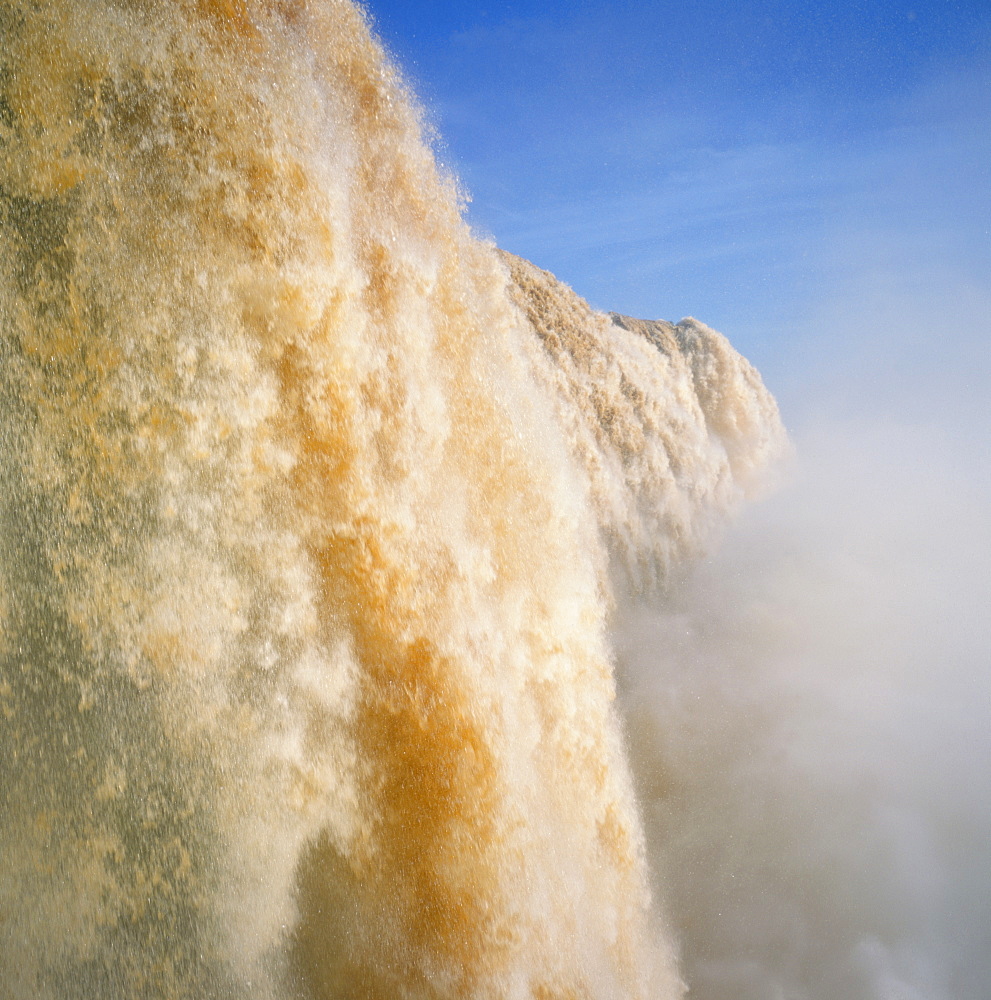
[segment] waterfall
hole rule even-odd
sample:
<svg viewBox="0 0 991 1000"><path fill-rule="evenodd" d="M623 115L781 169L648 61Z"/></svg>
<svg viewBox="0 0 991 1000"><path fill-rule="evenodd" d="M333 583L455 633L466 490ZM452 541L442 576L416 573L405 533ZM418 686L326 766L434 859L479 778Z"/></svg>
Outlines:
<svg viewBox="0 0 991 1000"><path fill-rule="evenodd" d="M617 578L656 589L757 483L784 440L775 406L753 369L717 334L697 322L647 323L597 313L549 275L474 238L462 219L456 183L435 163L416 103L350 0L144 0L101 2L8 0L0 9L0 750L0 979L10 1000L436 998L677 998L683 991L662 908L652 903L643 837L618 718L608 629Z"/></svg>

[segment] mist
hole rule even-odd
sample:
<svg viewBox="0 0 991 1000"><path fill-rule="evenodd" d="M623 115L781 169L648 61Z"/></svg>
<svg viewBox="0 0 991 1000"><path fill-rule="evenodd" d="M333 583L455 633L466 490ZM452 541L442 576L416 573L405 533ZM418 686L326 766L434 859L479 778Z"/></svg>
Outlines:
<svg viewBox="0 0 991 1000"><path fill-rule="evenodd" d="M622 699L659 896L674 926L691 995L706 1000L833 1000L979 1000L991 991L991 881L986 860L991 828L991 626L987 611L991 580L991 490L988 477L987 294L946 258L926 269L887 256L833 289L801 332L804 356L781 374L779 396L795 449L773 495L745 512L712 554L659 597L621 601L615 625ZM849 245L867 261L878 245L851 228Z"/></svg>

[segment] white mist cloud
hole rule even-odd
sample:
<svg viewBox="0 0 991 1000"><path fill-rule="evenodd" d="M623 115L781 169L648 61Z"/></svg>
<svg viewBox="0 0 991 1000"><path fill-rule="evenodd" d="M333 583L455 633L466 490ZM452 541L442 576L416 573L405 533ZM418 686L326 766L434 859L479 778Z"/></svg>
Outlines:
<svg viewBox="0 0 991 1000"><path fill-rule="evenodd" d="M915 429L848 426L800 439L793 485L745 518L720 553L700 567L661 607L624 607L616 624L624 699L661 892L681 937L691 996L712 1000L776 997L863 1000L986 996L991 984L986 937L991 921L991 882L983 847L991 838L991 631L987 611L991 563L990 495L971 485L963 456L945 452L940 441Z"/></svg>
<svg viewBox="0 0 991 1000"><path fill-rule="evenodd" d="M981 193L990 189L986 134L966 127L982 104L973 73L933 84L919 103L931 128L914 120L849 163L815 262L819 292L796 307L791 336L764 343L760 360L793 434L796 456L786 488L747 512L716 553L661 599L622 606L616 625L623 699L660 894L681 939L684 970L694 1000L984 1000L991 992L991 653L991 293L988 218L977 209Z"/></svg>
<svg viewBox="0 0 991 1000"><path fill-rule="evenodd" d="M681 938L686 978L699 1000L836 1000L980 1000L991 992L991 877L985 860L991 822L991 496L985 463L990 428L962 419L970 407L937 406L948 395L941 381L925 389L924 365L914 366L916 387L938 410L920 422L902 385L843 419L823 396L807 410L816 417L797 432L792 482L773 499L749 511L718 552L661 601L625 605L616 620L623 699L661 895Z"/></svg>

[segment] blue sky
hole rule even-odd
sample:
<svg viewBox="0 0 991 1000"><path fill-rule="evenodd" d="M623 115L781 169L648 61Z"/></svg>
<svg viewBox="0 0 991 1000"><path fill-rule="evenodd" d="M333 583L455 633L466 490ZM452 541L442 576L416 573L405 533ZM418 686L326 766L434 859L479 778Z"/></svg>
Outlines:
<svg viewBox="0 0 991 1000"><path fill-rule="evenodd" d="M802 403L807 379L825 377L821 368L863 307L878 313L879 297L888 296L892 315L878 316L868 356L898 349L891 339L925 337L925 330L904 331L904 315L936 317L960 305L965 325L979 327L991 292L991 5L984 0L929 2L780 2L597 2L407 3L373 0L368 5L378 31L410 80L437 131L439 155L460 178L471 199L468 215L476 229L558 275L597 306L650 318L696 317L725 332L760 368L786 404L791 392ZM987 322L947 365L970 371L988 332ZM846 347L865 349L862 335Z"/></svg>

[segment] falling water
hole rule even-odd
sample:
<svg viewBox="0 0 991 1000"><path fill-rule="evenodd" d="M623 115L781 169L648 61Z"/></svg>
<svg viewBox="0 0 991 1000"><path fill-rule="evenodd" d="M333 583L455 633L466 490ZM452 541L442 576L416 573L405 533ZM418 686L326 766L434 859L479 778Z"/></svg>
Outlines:
<svg viewBox="0 0 991 1000"><path fill-rule="evenodd" d="M645 850L616 710L608 632L614 584L658 587L750 490L783 441L775 407L755 373L718 335L692 320L673 326L599 315L546 273L474 239L461 219L456 184L435 163L414 104L350 0L127 0L103 2L5 0L0 9L0 579L0 979L10 1000L229 998L667 998L683 991L661 908L651 902Z"/></svg>

